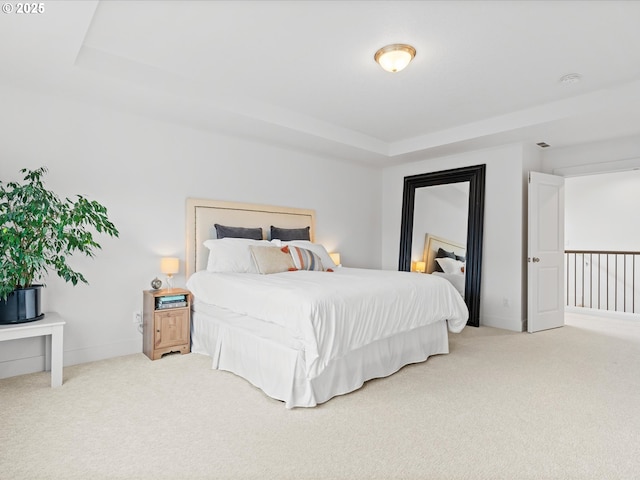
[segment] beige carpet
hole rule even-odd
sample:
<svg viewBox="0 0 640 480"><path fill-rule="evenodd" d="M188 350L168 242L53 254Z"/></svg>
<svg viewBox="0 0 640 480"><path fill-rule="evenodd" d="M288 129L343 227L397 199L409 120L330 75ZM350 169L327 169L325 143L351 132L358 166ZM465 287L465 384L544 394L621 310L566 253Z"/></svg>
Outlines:
<svg viewBox="0 0 640 480"><path fill-rule="evenodd" d="M65 368L62 388L49 389L49 374L39 373L0 380L0 476L1 480L43 479L371 479L640 479L640 324L626 321L568 315L565 328L533 334L507 332L486 327L465 329L461 334L451 336L451 353L405 368L389 378L371 381L358 391L332 400L317 408L289 410L233 374L210 370L210 358L198 355L171 356L152 362L141 354Z"/></svg>

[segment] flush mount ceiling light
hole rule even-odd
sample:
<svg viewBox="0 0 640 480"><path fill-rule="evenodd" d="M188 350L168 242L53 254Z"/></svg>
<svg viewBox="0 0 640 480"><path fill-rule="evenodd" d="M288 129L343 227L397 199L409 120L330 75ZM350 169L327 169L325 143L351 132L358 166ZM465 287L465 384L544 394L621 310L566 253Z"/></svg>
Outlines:
<svg viewBox="0 0 640 480"><path fill-rule="evenodd" d="M405 68L416 55L416 51L414 47L404 44L392 44L379 49L374 56L375 61L385 70L393 73L398 72Z"/></svg>

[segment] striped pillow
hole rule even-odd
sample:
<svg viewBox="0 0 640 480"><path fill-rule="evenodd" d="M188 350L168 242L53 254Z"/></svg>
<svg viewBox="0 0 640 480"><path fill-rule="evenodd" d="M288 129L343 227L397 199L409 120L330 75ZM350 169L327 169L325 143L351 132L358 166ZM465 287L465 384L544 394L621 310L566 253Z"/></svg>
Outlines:
<svg viewBox="0 0 640 480"><path fill-rule="evenodd" d="M281 249L284 251L288 250L297 269L301 270L320 271L325 271L320 257L312 251L302 248L294 246L286 246Z"/></svg>

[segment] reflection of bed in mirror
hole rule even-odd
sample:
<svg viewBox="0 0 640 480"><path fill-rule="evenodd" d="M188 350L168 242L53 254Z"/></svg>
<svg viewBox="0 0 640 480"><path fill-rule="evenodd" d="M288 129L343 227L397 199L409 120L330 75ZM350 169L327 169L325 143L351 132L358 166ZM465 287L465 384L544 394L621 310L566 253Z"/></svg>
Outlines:
<svg viewBox="0 0 640 480"><path fill-rule="evenodd" d="M439 249L441 249L446 252L452 253L457 257L457 261L466 257L466 250L465 246L457 242L426 233L425 241L424 256L424 261L426 265L425 273L441 276L451 282L461 295L464 297L465 278L464 269L464 260L456 262L452 261L444 267L448 267L449 272L444 271L437 261Z"/></svg>

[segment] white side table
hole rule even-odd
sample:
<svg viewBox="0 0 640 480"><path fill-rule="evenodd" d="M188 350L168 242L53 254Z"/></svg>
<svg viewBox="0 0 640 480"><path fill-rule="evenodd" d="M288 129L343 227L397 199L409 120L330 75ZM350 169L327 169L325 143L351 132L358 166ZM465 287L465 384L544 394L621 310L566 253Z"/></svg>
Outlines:
<svg viewBox="0 0 640 480"><path fill-rule="evenodd" d="M0 325L0 341L31 337L40 336L46 336L45 351L45 369L51 372L51 386L56 387L61 386L63 379L63 329L66 322L62 320L58 314L54 312L47 312L42 320L18 324Z"/></svg>

